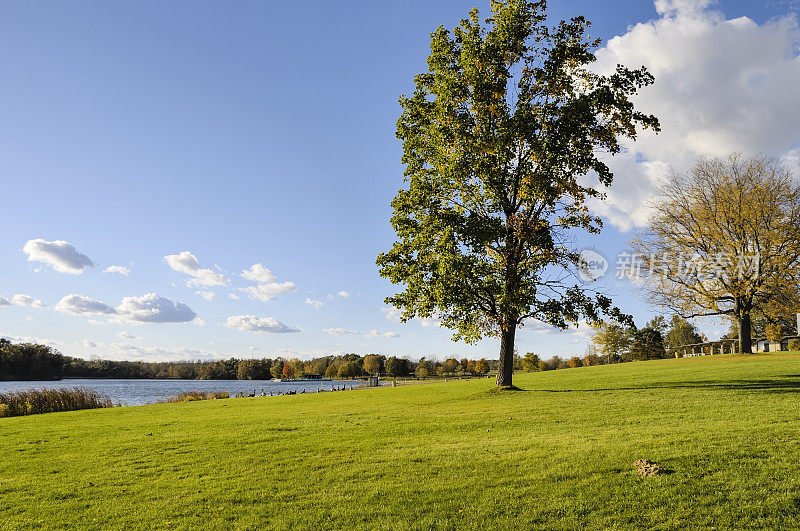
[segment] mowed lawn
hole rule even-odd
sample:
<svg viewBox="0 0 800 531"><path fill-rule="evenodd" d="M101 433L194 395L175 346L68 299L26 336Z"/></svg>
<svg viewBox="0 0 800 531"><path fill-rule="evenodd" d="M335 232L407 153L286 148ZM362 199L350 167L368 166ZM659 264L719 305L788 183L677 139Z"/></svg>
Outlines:
<svg viewBox="0 0 800 531"><path fill-rule="evenodd" d="M161 529L335 529L561 528L566 529L703 528L800 528L800 353L780 354L712 357L646 362L515 375L515 381L524 391L491 393L492 380L457 381L360 391L155 405L0 419L0 528ZM672 473L647 479L635 475L633 461L642 458L656 461Z"/></svg>

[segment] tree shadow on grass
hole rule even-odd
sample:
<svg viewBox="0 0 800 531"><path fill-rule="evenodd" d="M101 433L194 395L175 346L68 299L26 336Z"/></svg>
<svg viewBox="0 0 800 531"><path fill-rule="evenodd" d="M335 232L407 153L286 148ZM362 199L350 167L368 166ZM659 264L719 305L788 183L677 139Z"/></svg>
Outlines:
<svg viewBox="0 0 800 531"><path fill-rule="evenodd" d="M800 375L790 375L779 378L769 379L739 380L705 380L644 384L640 386L587 389L535 389L536 391L557 393L566 392L602 392L632 390L665 389L698 389L774 393L800 393Z"/></svg>

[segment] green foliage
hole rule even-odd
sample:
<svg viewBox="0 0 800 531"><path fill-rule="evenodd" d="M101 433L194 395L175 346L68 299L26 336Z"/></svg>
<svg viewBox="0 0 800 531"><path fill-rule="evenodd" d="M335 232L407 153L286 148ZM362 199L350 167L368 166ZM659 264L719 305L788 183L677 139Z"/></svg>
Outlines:
<svg viewBox="0 0 800 531"><path fill-rule="evenodd" d="M792 339L788 341L788 350L793 351L800 351L800 339Z"/></svg>
<svg viewBox="0 0 800 531"><path fill-rule="evenodd" d="M344 379L362 376L363 372L362 366L353 361L349 361L344 363L339 367L337 375L339 379Z"/></svg>
<svg viewBox="0 0 800 531"><path fill-rule="evenodd" d="M477 375L485 375L489 373L490 369L488 362L485 358L482 358L476 362L475 371Z"/></svg>
<svg viewBox="0 0 800 531"><path fill-rule="evenodd" d="M571 357L567 362L568 369L569 368L573 368L582 367L583 363L580 357Z"/></svg>
<svg viewBox="0 0 800 531"><path fill-rule="evenodd" d="M676 314L671 317L670 325L665 337L665 347L668 349L674 349L685 345L701 343L703 339L694 325ZM737 330L735 337L738 338L738 325Z"/></svg>
<svg viewBox="0 0 800 531"><path fill-rule="evenodd" d="M238 361L231 357L230 359L217 361L204 366L199 375L199 379L208 380L233 380L237 379L237 371Z"/></svg>
<svg viewBox="0 0 800 531"><path fill-rule="evenodd" d="M592 340L601 356L605 357L608 362L614 362L625 358L629 351L633 338L633 328L614 323L603 323L597 325Z"/></svg>
<svg viewBox="0 0 800 531"><path fill-rule="evenodd" d="M546 23L546 2L513 0L491 3L492 15L483 25L476 9L451 32L440 26L432 35L428 71L416 76L414 94L399 98L403 112L397 124L397 137L403 141L406 187L394 197L392 223L399 240L377 259L381 275L405 288L385 301L402 310L402 320L437 315L455 337L472 343L483 337L505 334L500 363L504 376L511 370L515 328L531 317L562 328L584 316L595 321L603 311L622 319L606 296L589 296L581 287L563 282L558 270L579 265L578 254L560 244L572 229L599 232L601 221L589 214L586 199L601 197L600 189L584 184L584 176L593 171L602 185L610 185L613 176L599 154L620 152L619 138L635 138L637 126L658 130L658 119L635 110L630 98L654 80L644 68L632 70L619 66L614 74L605 77L590 71L598 41L587 38L588 21L579 16L550 28ZM505 379L497 385L510 385L510 374Z"/></svg>
<svg viewBox="0 0 800 531"><path fill-rule="evenodd" d="M64 366L70 359L63 356L56 350L48 346L28 343L18 344L13 344L6 340L0 340L0 380L43 380L61 378Z"/></svg>
<svg viewBox="0 0 800 531"><path fill-rule="evenodd" d="M376 355L368 355L363 358L363 364L364 372L369 375L378 373L383 372L384 364L383 357Z"/></svg>
<svg viewBox="0 0 800 531"><path fill-rule="evenodd" d="M386 360L386 372L387 376L394 377L400 377L408 375L409 371L408 364L407 360L403 358L398 358L393 356Z"/></svg>
<svg viewBox="0 0 800 531"><path fill-rule="evenodd" d="M665 358L666 354L661 333L656 329L645 327L634 332L632 338L630 349L622 358L626 361L640 361Z"/></svg>
<svg viewBox="0 0 800 531"><path fill-rule="evenodd" d="M245 359L238 362L237 375L237 379L242 380L267 380L271 378L271 360L267 359Z"/></svg>
<svg viewBox="0 0 800 531"><path fill-rule="evenodd" d="M430 362L429 362L424 358L422 358L415 369L414 374L419 378L426 378L433 375L434 370Z"/></svg>
<svg viewBox="0 0 800 531"><path fill-rule="evenodd" d="M540 370L539 363L540 365L540 358L536 353L528 352L522 359L522 363L523 369L527 372L531 372L535 371Z"/></svg>

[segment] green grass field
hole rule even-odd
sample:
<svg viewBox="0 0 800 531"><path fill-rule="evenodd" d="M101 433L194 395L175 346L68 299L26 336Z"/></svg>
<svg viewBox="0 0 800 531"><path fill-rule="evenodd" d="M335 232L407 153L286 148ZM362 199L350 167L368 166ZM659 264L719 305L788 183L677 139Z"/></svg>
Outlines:
<svg viewBox="0 0 800 531"><path fill-rule="evenodd" d="M649 527L659 529L800 528L800 353L726 356L635 363L517 375L514 380L524 391L492 393L490 379L336 393L195 402L60 413L0 419L0 527L9 529L52 528L252 529L275 528L318 529L351 528L375 529L530 528L596 529ZM640 457L656 461L673 473L646 479L636 476L632 463Z"/></svg>

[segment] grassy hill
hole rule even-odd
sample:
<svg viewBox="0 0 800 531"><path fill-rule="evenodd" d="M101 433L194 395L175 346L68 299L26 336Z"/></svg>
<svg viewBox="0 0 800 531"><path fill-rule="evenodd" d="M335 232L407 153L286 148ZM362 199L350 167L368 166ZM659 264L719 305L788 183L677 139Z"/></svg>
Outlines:
<svg viewBox="0 0 800 531"><path fill-rule="evenodd" d="M167 404L0 419L0 526L9 529L43 527L188 529L337 528L604 528L800 528L800 353L746 356L720 356L573 369L514 376L523 391L491 393L491 379L348 392ZM673 473L646 479L634 474L632 462L640 458L655 460Z"/></svg>

